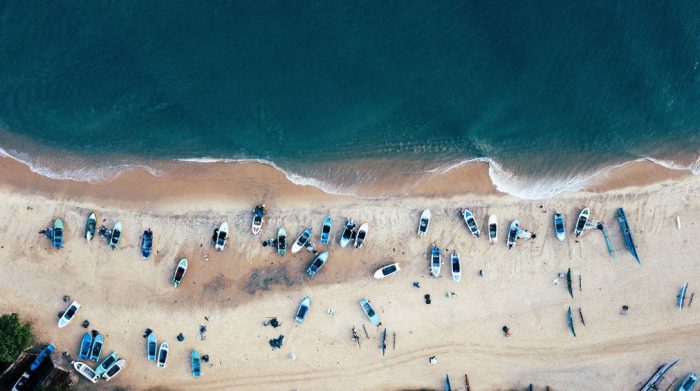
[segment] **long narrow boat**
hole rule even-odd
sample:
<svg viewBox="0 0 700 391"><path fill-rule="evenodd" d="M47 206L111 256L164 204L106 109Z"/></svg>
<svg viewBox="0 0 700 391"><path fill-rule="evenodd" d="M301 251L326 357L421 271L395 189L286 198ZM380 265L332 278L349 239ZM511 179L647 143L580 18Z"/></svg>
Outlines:
<svg viewBox="0 0 700 391"><path fill-rule="evenodd" d="M677 363L681 360L678 359L674 361L661 366L640 390L641 391L645 391L658 390L657 386L665 374L667 372Z"/></svg>
<svg viewBox="0 0 700 391"><path fill-rule="evenodd" d="M617 209L618 218L620 225L625 241L626 246L629 251L638 263L641 264L639 257L637 253L635 244L634 243L626 216L622 207Z"/></svg>
<svg viewBox="0 0 700 391"><path fill-rule="evenodd" d="M480 230L476 221L474 214L468 209L464 209L463 212L463 217L465 222L468 227L468 228L473 236L478 237L480 236Z"/></svg>
<svg viewBox="0 0 700 391"><path fill-rule="evenodd" d="M688 286L688 283L686 283L681 289L678 296L678 306L679 310L682 310L684 305L685 298L685 294Z"/></svg>
<svg viewBox="0 0 700 391"><path fill-rule="evenodd" d="M571 298L575 297L573 295L572 283L571 274L571 268L569 268L567 272L566 278L567 280L567 287L571 297Z"/></svg>
<svg viewBox="0 0 700 391"><path fill-rule="evenodd" d="M575 226L574 227L574 233L576 237L580 236L583 232L585 228L588 221L590 215L590 211L589 208L584 208L580 213Z"/></svg>
<svg viewBox="0 0 700 391"><path fill-rule="evenodd" d="M567 315L568 324L571 332L572 332L573 336L576 337L576 335L573 323L573 320L572 313L570 305L568 308Z"/></svg>
<svg viewBox="0 0 700 391"><path fill-rule="evenodd" d="M418 229L418 236L425 236L427 233L429 226L431 217L431 213L429 209L425 209L422 213L420 217Z"/></svg>
<svg viewBox="0 0 700 391"><path fill-rule="evenodd" d="M452 391L452 388L450 382L449 377L450 376L446 375L445 382L445 391Z"/></svg>
<svg viewBox="0 0 700 391"><path fill-rule="evenodd" d="M440 248L435 245L432 246L431 255L431 274L435 277L439 277L440 274L441 264Z"/></svg>

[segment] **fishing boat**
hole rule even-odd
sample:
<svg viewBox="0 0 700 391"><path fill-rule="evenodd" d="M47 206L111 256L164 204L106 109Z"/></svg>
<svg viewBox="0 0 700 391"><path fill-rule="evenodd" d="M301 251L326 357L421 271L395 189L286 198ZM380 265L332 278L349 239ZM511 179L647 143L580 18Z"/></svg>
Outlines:
<svg viewBox="0 0 700 391"><path fill-rule="evenodd" d="M562 214L560 213L555 213L554 216L554 228L555 234L558 240L563 241L564 241L566 237L566 233L564 219Z"/></svg>
<svg viewBox="0 0 700 391"><path fill-rule="evenodd" d="M152 331L147 337L147 359L151 361L155 361L157 357L157 353L158 347L156 334Z"/></svg>
<svg viewBox="0 0 700 391"><path fill-rule="evenodd" d="M452 391L452 388L450 382L449 377L450 376L446 375L445 382L444 387L445 385L445 391Z"/></svg>
<svg viewBox="0 0 700 391"><path fill-rule="evenodd" d="M300 326L303 322L309 310L311 302L309 296L306 296L301 302L299 305L295 315L295 323Z"/></svg>
<svg viewBox="0 0 700 391"><path fill-rule="evenodd" d="M311 263L306 270L306 274L310 277L312 277L324 266L328 259L329 253L327 252L323 252L316 257Z"/></svg>
<svg viewBox="0 0 700 391"><path fill-rule="evenodd" d="M438 277L440 275L441 265L441 259L440 248L435 245L433 245L431 251L431 273L434 277Z"/></svg>
<svg viewBox="0 0 700 391"><path fill-rule="evenodd" d="M31 375L29 372L24 372L20 377L15 383L11 391L23 391L28 390L30 389L28 383L29 383L29 379Z"/></svg>
<svg viewBox="0 0 700 391"><path fill-rule="evenodd" d="M192 376L197 378L201 376L201 361L199 352L197 350L193 350L191 353L191 360Z"/></svg>
<svg viewBox="0 0 700 391"><path fill-rule="evenodd" d="M157 367L160 368L165 368L167 363L167 358L169 349L169 345L167 342L163 342L160 346L158 353L157 363Z"/></svg>
<svg viewBox="0 0 700 391"><path fill-rule="evenodd" d="M575 297L573 295L572 283L571 272L571 268L568 268L567 275L566 274L567 282L567 287L571 297L571 298Z"/></svg>
<svg viewBox="0 0 700 391"><path fill-rule="evenodd" d="M149 228L143 232L142 238L141 249L142 257L147 258L151 255L153 243L153 233L151 229Z"/></svg>
<svg viewBox="0 0 700 391"><path fill-rule="evenodd" d="M376 312L373 307L370 303L366 298L364 298L360 300L360 304L363 311L368 318L374 326L379 326L381 323L379 318L376 313Z"/></svg>
<svg viewBox="0 0 700 391"><path fill-rule="evenodd" d="M473 236L478 237L480 236L480 230L476 221L474 214L468 209L464 209L463 212L463 216L464 220L468 227L468 228Z"/></svg>
<svg viewBox="0 0 700 391"><path fill-rule="evenodd" d="M99 377L108 371L119 359L119 355L115 352L114 352L109 355L97 366L95 370L95 374Z"/></svg>
<svg viewBox="0 0 700 391"><path fill-rule="evenodd" d="M306 246L310 239L312 235L312 229L307 227L297 239L293 245L291 251L292 253L296 253Z"/></svg>
<svg viewBox="0 0 700 391"><path fill-rule="evenodd" d="M88 332L83 335L80 346L79 351L79 359L82 360L86 360L90 357L91 349L93 338L91 333Z"/></svg>
<svg viewBox="0 0 700 391"><path fill-rule="evenodd" d="M329 215L324 219L320 236L320 243L326 245L330 242L330 236L332 228L332 219Z"/></svg>
<svg viewBox="0 0 700 391"><path fill-rule="evenodd" d="M97 222L96 215L94 212L90 212L92 213L88 216L85 228L84 234L87 241L89 241L93 238L96 231L96 226Z"/></svg>
<svg viewBox="0 0 700 391"><path fill-rule="evenodd" d="M69 306L64 312L59 319L58 323L58 327L61 328L67 326L74 317L76 313L81 306L77 301L73 301Z"/></svg>
<svg viewBox="0 0 700 391"><path fill-rule="evenodd" d="M429 226L431 218L431 213L429 209L425 209L422 213L420 217L418 228L418 236L425 236L427 233Z"/></svg>
<svg viewBox="0 0 700 391"><path fill-rule="evenodd" d="M116 249L117 248L120 241L121 236L123 227L122 228L122 224L120 221L116 221L113 228L110 238L109 244L112 249Z"/></svg>
<svg viewBox="0 0 700 391"><path fill-rule="evenodd" d="M53 246L57 248L63 248L64 230L64 225L63 221L58 217L54 222L53 227Z"/></svg>
<svg viewBox="0 0 700 391"><path fill-rule="evenodd" d="M678 298L678 306L679 310L682 310L684 305L686 291L688 286L688 283L686 283L681 289L677 298Z"/></svg>
<svg viewBox="0 0 700 391"><path fill-rule="evenodd" d="M30 371L32 372L36 371L39 367L45 360L51 356L51 355L55 350L55 346L51 344L48 344L37 356L30 366Z"/></svg>
<svg viewBox="0 0 700 391"><path fill-rule="evenodd" d="M518 236L520 229L519 221L520 220L517 219L513 220L510 226L507 239L507 245L509 249L510 249L515 246Z"/></svg>
<svg viewBox="0 0 700 391"><path fill-rule="evenodd" d="M354 241L354 247L357 249L362 248L366 239L368 230L368 223L363 223L358 229L358 231Z"/></svg>
<svg viewBox="0 0 700 391"><path fill-rule="evenodd" d="M172 283L176 288L180 285L183 278L187 270L188 264L188 263L187 259L181 259L179 262L174 274L172 281Z"/></svg>
<svg viewBox="0 0 700 391"><path fill-rule="evenodd" d="M460 257L458 253L454 251L451 255L451 267L453 279L456 282L460 282L461 278L461 272Z"/></svg>
<svg viewBox="0 0 700 391"><path fill-rule="evenodd" d="M577 222L574 227L574 231L573 231L576 237L580 236L583 232L585 228L588 221L590 215L590 211L589 208L584 208L580 213L578 217Z"/></svg>
<svg viewBox="0 0 700 391"><path fill-rule="evenodd" d="M342 248L346 248L352 239L354 235L355 223L352 219L347 219L347 220L344 226L343 231L339 240L339 242Z"/></svg>
<svg viewBox="0 0 700 391"><path fill-rule="evenodd" d="M648 380L640 390L641 391L647 391L658 390L658 384L662 379L665 374L674 366L681 360L679 359L665 364L659 367L652 377Z"/></svg>
<svg viewBox="0 0 700 391"><path fill-rule="evenodd" d="M400 267L399 263L392 263L394 264L387 265L377 270L374 274L374 278L378 279L382 279L391 276L395 274L399 271L401 270Z"/></svg>
<svg viewBox="0 0 700 391"><path fill-rule="evenodd" d="M678 391L692 391L694 387L698 381L698 379L697 375L693 372L691 372L683 381L680 385L678 389Z"/></svg>
<svg viewBox="0 0 700 391"><path fill-rule="evenodd" d="M570 305L568 308L567 315L568 324L571 332L572 332L573 336L576 337L576 335L573 323L573 320L572 313Z"/></svg>
<svg viewBox="0 0 700 391"><path fill-rule="evenodd" d="M639 264L641 264L639 257L637 253L635 244L634 244L628 222L625 214L623 208L618 208L617 211L618 215L618 219L625 241L626 246L628 250Z"/></svg>
<svg viewBox="0 0 700 391"><path fill-rule="evenodd" d="M227 240L228 232L228 224L224 221L215 232L214 241L216 251L223 251Z"/></svg>
<svg viewBox="0 0 700 391"><path fill-rule="evenodd" d="M493 214L489 216L488 224L489 232L489 240L490 244L493 244L497 242L498 232L498 223L497 216Z"/></svg>
<svg viewBox="0 0 700 391"><path fill-rule="evenodd" d="M126 364L126 360L122 359L120 359L105 372L102 376L103 380L104 378L107 383L109 381L117 375L124 368Z"/></svg>
<svg viewBox="0 0 700 391"><path fill-rule="evenodd" d="M286 231L284 227L282 227L278 229L277 238L277 252L279 255L283 255L286 253L287 245L287 235Z"/></svg>
<svg viewBox="0 0 700 391"><path fill-rule="evenodd" d="M251 229L252 234L257 236L260 232L262 228L264 221L265 207L264 203L259 205L257 205L253 211L253 217Z"/></svg>
<svg viewBox="0 0 700 391"><path fill-rule="evenodd" d="M83 376L89 380L93 383L96 383L99 376L98 376L94 370L84 363L79 361L74 361L76 362L72 362L74 369Z"/></svg>
<svg viewBox="0 0 700 391"><path fill-rule="evenodd" d="M93 339L89 360L96 362L98 362L100 356L104 341L104 338L102 334L98 333Z"/></svg>

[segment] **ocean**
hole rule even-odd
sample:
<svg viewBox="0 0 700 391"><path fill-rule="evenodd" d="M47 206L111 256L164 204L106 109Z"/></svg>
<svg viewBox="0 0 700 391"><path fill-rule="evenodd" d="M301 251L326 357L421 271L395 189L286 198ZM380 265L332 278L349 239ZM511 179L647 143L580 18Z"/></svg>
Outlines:
<svg viewBox="0 0 700 391"><path fill-rule="evenodd" d="M197 2L174 0L165 2L122 1L0 2L0 153L28 163L34 171L53 177L80 180L108 180L117 171L162 160L215 161L259 161L276 166L294 179L338 191L389 175L441 171L474 160L490 162L493 182L502 190L525 197L548 196L567 189L606 168L642 158L700 174L700 2L588 2L350 1L277 1Z"/></svg>

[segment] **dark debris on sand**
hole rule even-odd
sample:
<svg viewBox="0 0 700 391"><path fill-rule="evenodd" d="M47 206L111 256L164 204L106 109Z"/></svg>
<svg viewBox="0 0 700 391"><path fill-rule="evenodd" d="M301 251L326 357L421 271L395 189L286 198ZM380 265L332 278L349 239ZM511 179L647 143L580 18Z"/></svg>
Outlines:
<svg viewBox="0 0 700 391"><path fill-rule="evenodd" d="M259 269L254 269L251 273L245 285L245 291L252 295L259 291L266 291L271 289L275 285L284 285L288 287L294 285L298 282L290 278L286 266L280 265L281 266Z"/></svg>

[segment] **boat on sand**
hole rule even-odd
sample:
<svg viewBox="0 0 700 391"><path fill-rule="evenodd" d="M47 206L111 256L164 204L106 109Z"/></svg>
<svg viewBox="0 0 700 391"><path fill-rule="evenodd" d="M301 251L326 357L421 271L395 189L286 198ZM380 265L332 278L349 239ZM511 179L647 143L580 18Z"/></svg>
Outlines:
<svg viewBox="0 0 700 391"><path fill-rule="evenodd" d="M109 244L112 249L116 249L118 246L120 241L123 228L122 224L120 221L116 221L114 225L113 229L111 233Z"/></svg>
<svg viewBox="0 0 700 391"><path fill-rule="evenodd" d="M440 248L435 245L433 245L431 251L431 274L435 277L439 277L440 273L441 265L441 259Z"/></svg>
<svg viewBox="0 0 700 391"><path fill-rule="evenodd" d="M553 218L554 222L554 228L555 234L558 240L563 241L564 241L566 237L566 233L563 215L560 213L555 213Z"/></svg>
<svg viewBox="0 0 700 391"><path fill-rule="evenodd" d="M580 236L583 232L586 227L586 225L590 216L590 212L589 208L584 208L580 213L575 226L574 227L574 233L576 237Z"/></svg>
<svg viewBox="0 0 700 391"><path fill-rule="evenodd" d="M510 249L515 246L520 228L519 219L514 219L516 220L513 220L510 226L507 239L507 244L509 249Z"/></svg>
<svg viewBox="0 0 700 391"><path fill-rule="evenodd" d="M310 228L306 228L293 244L291 251L292 253L296 253L306 246L310 239L312 235L312 229Z"/></svg>
<svg viewBox="0 0 700 391"><path fill-rule="evenodd" d="M78 361L73 361L72 364L75 370L93 383L97 383L96 382L99 376L96 375L96 372L85 363Z"/></svg>
<svg viewBox="0 0 700 391"><path fill-rule="evenodd" d="M320 243L326 245L330 242L330 236L332 228L332 219L329 215L324 219L320 236Z"/></svg>
<svg viewBox="0 0 700 391"><path fill-rule="evenodd" d="M360 304L363 311L368 318L374 326L379 326L381 323L379 318L370 302L365 298L364 298L360 300Z"/></svg>
<svg viewBox="0 0 700 391"><path fill-rule="evenodd" d="M316 257L308 267L306 270L306 274L310 277L312 277L324 266L328 259L329 253L327 252L323 252Z"/></svg>
<svg viewBox="0 0 700 391"><path fill-rule="evenodd" d="M67 326L74 317L77 311L80 309L81 305L77 301L73 301L66 310L61 316L58 322L58 327L61 328Z"/></svg>
<svg viewBox="0 0 700 391"><path fill-rule="evenodd" d="M256 236L259 234L262 228L264 221L265 208L265 204L257 205L253 211L253 216L251 230L252 234Z"/></svg>
<svg viewBox="0 0 700 391"><path fill-rule="evenodd" d="M100 356L104 341L104 337L102 334L98 333L93 339L90 356L89 359L91 361L98 362Z"/></svg>
<svg viewBox="0 0 700 391"><path fill-rule="evenodd" d="M490 244L493 244L497 242L498 238L498 223L497 216L493 214L489 216L488 224L489 232L489 240Z"/></svg>
<svg viewBox="0 0 700 391"><path fill-rule="evenodd" d="M86 332L83 336L81 340L81 342L79 350L79 359L82 360L87 360L89 357L91 352L91 348L93 339L92 334L88 332Z"/></svg>
<svg viewBox="0 0 700 391"><path fill-rule="evenodd" d="M342 248L346 248L352 239L354 235L355 223L352 219L347 219L347 220L344 226L343 231L339 240L339 242Z"/></svg>
<svg viewBox="0 0 700 391"><path fill-rule="evenodd" d="M169 345L167 342L163 342L160 347L158 352L157 365L158 368L165 368L167 363L167 359L169 350Z"/></svg>
<svg viewBox="0 0 700 391"><path fill-rule="evenodd" d="M311 302L309 296L306 296L300 303L295 315L295 323L300 326L303 322L309 310Z"/></svg>
<svg viewBox="0 0 700 391"><path fill-rule="evenodd" d="M156 333L152 332L148 335L147 340L147 359L151 361L155 361L157 357L158 346L157 341Z"/></svg>
<svg viewBox="0 0 700 391"><path fill-rule="evenodd" d="M97 222L96 215L94 212L90 212L92 213L89 215L87 220L84 234L87 241L89 241L93 238L96 231L96 226Z"/></svg>
<svg viewBox="0 0 700 391"><path fill-rule="evenodd" d="M119 355L115 352L114 352L109 355L99 364L95 370L95 374L99 377L108 371L119 359Z"/></svg>
<svg viewBox="0 0 700 391"><path fill-rule="evenodd" d="M469 230L473 236L478 237L480 236L480 230L476 221L474 214L468 209L464 209L463 212L463 216L464 220L467 225Z"/></svg>
<svg viewBox="0 0 700 391"><path fill-rule="evenodd" d="M378 279L382 279L391 276L395 274L399 271L401 270L399 263L394 263L385 266L377 270L374 274L374 278Z"/></svg>
<svg viewBox="0 0 700 391"><path fill-rule="evenodd" d="M188 263L187 259L181 259L179 262L174 274L172 281L172 283L176 288L180 285L183 278L187 270L188 264Z"/></svg>
<svg viewBox="0 0 700 391"><path fill-rule="evenodd" d="M282 227L278 229L277 238L277 252L279 255L283 255L286 253L287 247L287 235L286 231L284 227Z"/></svg>
<svg viewBox="0 0 700 391"><path fill-rule="evenodd" d="M456 282L460 282L461 278L461 271L460 256L457 252L453 252L451 255L451 267L453 279Z"/></svg>
<svg viewBox="0 0 700 391"><path fill-rule="evenodd" d="M53 227L53 246L57 248L63 248L64 230L64 225L63 221L58 217L54 222Z"/></svg>
<svg viewBox="0 0 700 391"><path fill-rule="evenodd" d="M418 228L418 236L425 236L427 233L429 226L431 218L431 213L429 209L425 209L422 213L420 217Z"/></svg>
<svg viewBox="0 0 700 391"><path fill-rule="evenodd" d="M113 378L124 368L126 364L126 360L122 359L120 359L105 372L102 376L103 379L108 382L109 381Z"/></svg>
<svg viewBox="0 0 700 391"><path fill-rule="evenodd" d="M218 251L223 251L227 240L228 232L228 224L225 222L220 225L218 229L216 229L214 238L215 248Z"/></svg>
<svg viewBox="0 0 700 391"><path fill-rule="evenodd" d="M199 352L197 350L193 350L191 353L191 358L192 376L197 378L201 376L201 361Z"/></svg>
<svg viewBox="0 0 700 391"><path fill-rule="evenodd" d="M362 248L366 239L368 230L368 223L363 223L358 229L358 231L354 241L354 247L357 249Z"/></svg>

